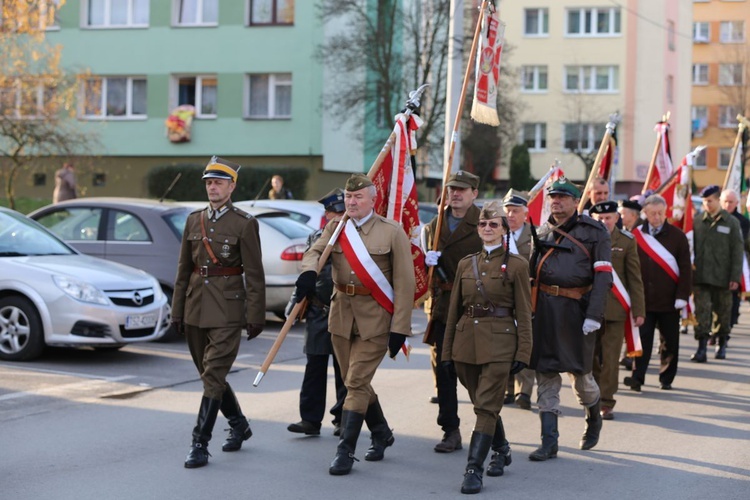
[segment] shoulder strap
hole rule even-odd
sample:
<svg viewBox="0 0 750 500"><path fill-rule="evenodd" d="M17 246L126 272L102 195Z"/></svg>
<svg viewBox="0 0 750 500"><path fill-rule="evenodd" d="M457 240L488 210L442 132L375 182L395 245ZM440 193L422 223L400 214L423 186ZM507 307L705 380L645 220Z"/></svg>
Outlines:
<svg viewBox="0 0 750 500"><path fill-rule="evenodd" d="M587 248L577 239L572 236L566 232L562 230L557 227L554 227L553 230L564 237L568 239L582 250L589 260L591 260L591 255Z"/></svg>
<svg viewBox="0 0 750 500"><path fill-rule="evenodd" d="M204 217L204 213L199 213L201 233L202 237L202 241L206 250L214 265L219 265L219 261L212 249L208 241L205 226Z"/></svg>
<svg viewBox="0 0 750 500"><path fill-rule="evenodd" d="M472 257L472 265L475 278L477 286L481 294L485 301L489 304L490 310L494 311L495 307L494 303L487 297L483 282L480 277L478 269L478 254L474 254Z"/></svg>

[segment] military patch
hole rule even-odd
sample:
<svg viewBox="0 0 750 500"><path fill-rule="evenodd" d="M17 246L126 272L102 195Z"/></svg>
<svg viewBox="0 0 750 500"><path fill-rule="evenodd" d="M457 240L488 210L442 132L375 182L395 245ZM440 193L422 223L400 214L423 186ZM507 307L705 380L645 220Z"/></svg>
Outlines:
<svg viewBox="0 0 750 500"><path fill-rule="evenodd" d="M230 246L225 244L226 245L223 245L221 250L222 250L220 254L223 258L229 258L230 256Z"/></svg>

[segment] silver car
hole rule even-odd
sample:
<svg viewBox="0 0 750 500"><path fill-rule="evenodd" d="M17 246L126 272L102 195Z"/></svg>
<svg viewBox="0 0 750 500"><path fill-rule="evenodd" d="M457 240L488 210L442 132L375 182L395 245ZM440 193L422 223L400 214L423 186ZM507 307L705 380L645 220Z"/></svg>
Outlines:
<svg viewBox="0 0 750 500"><path fill-rule="evenodd" d="M169 325L169 310L166 299L157 280L146 272L123 265L80 254L33 221L14 211L0 208L0 331L0 359L22 361L38 357L46 345L70 347L86 346L103 349L117 349L131 342L156 340L164 334Z"/></svg>
<svg viewBox="0 0 750 500"><path fill-rule="evenodd" d="M277 200L263 199L264 200L246 201L241 201L235 202L236 206L245 210L252 209L252 207L263 207L270 208L288 213L291 218L308 226L315 230L325 227L327 221L325 217L325 210L322 204L316 201L298 200L291 200L281 199Z"/></svg>

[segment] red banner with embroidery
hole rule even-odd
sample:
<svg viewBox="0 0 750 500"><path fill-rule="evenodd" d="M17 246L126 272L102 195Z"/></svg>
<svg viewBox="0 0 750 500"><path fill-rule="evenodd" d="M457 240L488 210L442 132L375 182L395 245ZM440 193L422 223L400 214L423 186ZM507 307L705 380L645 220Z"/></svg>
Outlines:
<svg viewBox="0 0 750 500"><path fill-rule="evenodd" d="M493 126L499 126L499 118L497 112L497 87L499 79L500 64L504 40L505 23L500 21L498 13L493 7L490 13L483 16L481 39L476 57L475 88L470 117L477 122Z"/></svg>
<svg viewBox="0 0 750 500"><path fill-rule="evenodd" d="M654 160L654 164L650 166L652 172L649 184L646 188L655 191L663 184L667 181L672 174L674 170L671 158L671 150L669 136L670 125L666 122L658 122L654 129L657 135L658 148Z"/></svg>

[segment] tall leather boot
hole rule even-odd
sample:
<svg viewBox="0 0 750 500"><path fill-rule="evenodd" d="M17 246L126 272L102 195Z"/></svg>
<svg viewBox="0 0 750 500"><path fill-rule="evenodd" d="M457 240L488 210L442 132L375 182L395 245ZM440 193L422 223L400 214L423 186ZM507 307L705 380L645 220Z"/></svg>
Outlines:
<svg viewBox="0 0 750 500"><path fill-rule="evenodd" d="M600 400L598 400L594 405L585 408L585 420L586 424L584 433L580 442L580 450L589 450L596 446L598 442L602 426L601 407Z"/></svg>
<svg viewBox="0 0 750 500"><path fill-rule="evenodd" d="M718 337L717 345L715 352L715 359L726 359L726 350L727 338L726 336Z"/></svg>
<svg viewBox="0 0 750 500"><path fill-rule="evenodd" d="M486 470L486 475L493 477L502 476L504 473L504 467L510 465L512 461L511 450L505 434L502 418L499 415L496 425L495 433L493 438L492 445L493 454Z"/></svg>
<svg viewBox="0 0 750 500"><path fill-rule="evenodd" d="M378 400L369 405L365 417L365 421L371 432L371 445L365 455L365 461L381 461L384 457L384 452L385 448L392 446L395 440L392 430L390 429L384 416Z"/></svg>
<svg viewBox="0 0 750 500"><path fill-rule="evenodd" d="M461 493L466 494L475 494L480 492L483 484L482 481L483 465L491 446L494 436L489 434L485 434L474 431L472 434L469 448L468 461L461 488Z"/></svg>
<svg viewBox="0 0 750 500"><path fill-rule="evenodd" d="M356 459L354 455L358 438L364 421L364 415L360 413L344 410L342 413L342 426L341 437L336 454L329 468L329 474L334 475L347 475L351 470Z"/></svg>
<svg viewBox="0 0 750 500"><path fill-rule="evenodd" d="M222 451L227 452L233 452L241 449L242 442L249 439L253 434L248 421L243 414L236 396L228 383L221 402L221 412L227 419L230 426L229 434L222 446Z"/></svg>
<svg viewBox="0 0 750 500"><path fill-rule="evenodd" d="M558 420L558 415L552 412L540 412L541 430L542 445L529 455L529 459L533 461L546 461L547 459L556 458L558 450L558 439L559 435L557 426Z"/></svg>
<svg viewBox="0 0 750 500"><path fill-rule="evenodd" d="M202 467L208 464L208 458L210 454L207 449L208 443L212 436L212 432L222 401L213 399L203 396L197 419L196 425L193 431L191 448L184 463L185 468L195 468Z"/></svg>
<svg viewBox="0 0 750 500"><path fill-rule="evenodd" d="M696 352L692 355L690 359L695 362L702 363L707 362L707 339L703 338L698 341L698 348Z"/></svg>

